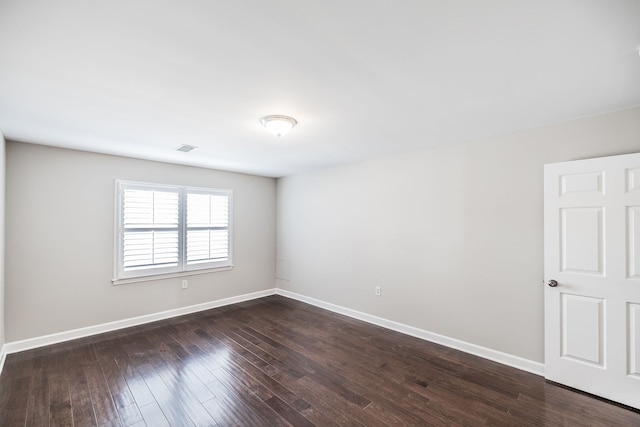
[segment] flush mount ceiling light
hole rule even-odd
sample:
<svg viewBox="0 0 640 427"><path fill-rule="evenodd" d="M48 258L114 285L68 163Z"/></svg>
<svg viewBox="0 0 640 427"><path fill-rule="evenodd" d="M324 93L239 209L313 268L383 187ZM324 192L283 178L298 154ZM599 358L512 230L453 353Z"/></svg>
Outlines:
<svg viewBox="0 0 640 427"><path fill-rule="evenodd" d="M262 125L270 132L275 135L279 137L289 132L297 123L295 119L291 117L283 115L270 115L262 118L261 121Z"/></svg>

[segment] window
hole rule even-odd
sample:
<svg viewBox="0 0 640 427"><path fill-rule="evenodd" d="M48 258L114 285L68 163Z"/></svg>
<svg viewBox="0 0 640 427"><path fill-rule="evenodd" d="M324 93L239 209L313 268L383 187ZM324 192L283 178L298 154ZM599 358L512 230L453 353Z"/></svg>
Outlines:
<svg viewBox="0 0 640 427"><path fill-rule="evenodd" d="M231 231L232 191L227 189L212 189L121 181L117 181L116 226L116 280L170 273L175 273L231 266Z"/></svg>

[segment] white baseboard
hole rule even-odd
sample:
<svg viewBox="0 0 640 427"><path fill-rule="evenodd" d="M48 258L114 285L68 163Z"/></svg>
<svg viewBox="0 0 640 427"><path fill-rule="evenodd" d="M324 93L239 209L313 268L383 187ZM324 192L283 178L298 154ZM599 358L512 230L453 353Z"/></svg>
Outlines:
<svg viewBox="0 0 640 427"><path fill-rule="evenodd" d="M125 328L144 324L156 321L228 305L276 294L276 288L267 290L236 296L194 305L136 317L77 329L19 341L7 343L2 347L2 363L5 355L44 346Z"/></svg>
<svg viewBox="0 0 640 427"><path fill-rule="evenodd" d="M278 288L272 289L231 297L199 304L102 324L4 344L0 350L0 374L7 355L18 352L71 340L139 325L228 305L260 298L276 294L303 302L398 332L442 345L475 355L538 375L544 376L544 364L455 339L389 320L354 310Z"/></svg>
<svg viewBox="0 0 640 427"><path fill-rule="evenodd" d="M403 324L354 310L326 302L285 290L277 288L275 293L280 295L303 302L379 326L405 334L452 348L525 371L538 375L544 376L544 364L484 347Z"/></svg>
<svg viewBox="0 0 640 427"><path fill-rule="evenodd" d="M2 372L6 358L7 354L6 348L6 344L4 344L0 349L0 373Z"/></svg>

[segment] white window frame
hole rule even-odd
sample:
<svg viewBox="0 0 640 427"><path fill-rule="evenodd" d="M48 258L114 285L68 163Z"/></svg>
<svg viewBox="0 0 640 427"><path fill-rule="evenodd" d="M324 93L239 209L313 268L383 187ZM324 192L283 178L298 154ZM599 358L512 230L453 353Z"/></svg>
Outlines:
<svg viewBox="0 0 640 427"><path fill-rule="evenodd" d="M118 284L182 276L228 270L233 268L232 258L233 250L233 190L229 189L209 188L119 180L115 180L115 255L113 284ZM124 235L124 195L127 189L155 190L160 191L170 191L178 193L178 262L176 266L142 268L125 270L124 265L123 243ZM207 262L187 263L187 194L198 194L221 195L228 197L228 256L226 260Z"/></svg>

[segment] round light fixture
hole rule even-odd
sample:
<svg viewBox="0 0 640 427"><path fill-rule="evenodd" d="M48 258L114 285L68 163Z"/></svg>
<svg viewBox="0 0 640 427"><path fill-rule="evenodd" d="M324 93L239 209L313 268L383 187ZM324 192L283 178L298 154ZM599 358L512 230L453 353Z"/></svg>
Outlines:
<svg viewBox="0 0 640 427"><path fill-rule="evenodd" d="M279 137L289 132L298 122L293 118L285 115L270 115L262 118L261 121L262 125L270 132L275 135Z"/></svg>

